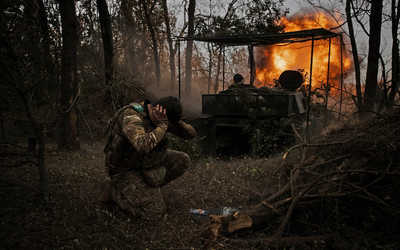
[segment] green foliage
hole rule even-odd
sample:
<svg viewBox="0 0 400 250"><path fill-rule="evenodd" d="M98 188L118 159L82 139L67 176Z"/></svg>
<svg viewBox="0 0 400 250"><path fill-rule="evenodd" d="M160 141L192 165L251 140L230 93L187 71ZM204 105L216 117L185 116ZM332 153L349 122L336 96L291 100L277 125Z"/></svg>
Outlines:
<svg viewBox="0 0 400 250"><path fill-rule="evenodd" d="M277 33L284 30L283 25L279 22L281 17L281 12L282 2L280 1L267 1L253 0L247 2L247 10L245 11L247 24L247 29L252 33L262 34ZM288 12L286 10L282 15L284 15Z"/></svg>
<svg viewBox="0 0 400 250"><path fill-rule="evenodd" d="M249 0L238 3L233 2L228 5L226 12L223 16L214 14L208 15L198 15L195 20L196 30L196 36L216 36L236 34L271 34L283 31L284 27L280 21L281 15L285 15L286 13L281 13L282 2L272 1Z"/></svg>
<svg viewBox="0 0 400 250"><path fill-rule="evenodd" d="M168 134L167 136L169 140L169 148L173 150L181 151L186 153L190 156L192 160L199 159L201 155L202 151L200 145L199 147L198 141L199 141L205 138L198 138L191 140L186 140L172 134Z"/></svg>
<svg viewBox="0 0 400 250"><path fill-rule="evenodd" d="M253 156L264 157L276 152L290 140L292 136L289 131L291 131L291 125L296 119L295 115L293 114L287 117L277 117L273 109L256 106L255 96L251 94L248 90L242 88L238 88L237 93L239 98L239 102L242 108L247 114L251 121L243 130L243 132L249 135L249 141L252 148L252 152Z"/></svg>
<svg viewBox="0 0 400 250"><path fill-rule="evenodd" d="M244 128L244 133L250 134L250 144L252 148L253 155L261 157L267 156L276 152L288 142L292 136L288 132L290 128L291 124L296 118L293 116L285 117L278 119L272 115L273 113L271 109L261 108L266 115L258 117L257 119L254 119L252 123L248 125Z"/></svg>

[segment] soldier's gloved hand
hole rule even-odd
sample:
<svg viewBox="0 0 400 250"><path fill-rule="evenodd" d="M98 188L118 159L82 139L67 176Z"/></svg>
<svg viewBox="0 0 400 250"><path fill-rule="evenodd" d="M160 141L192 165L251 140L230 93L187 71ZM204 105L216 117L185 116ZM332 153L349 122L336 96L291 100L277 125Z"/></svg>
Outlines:
<svg viewBox="0 0 400 250"><path fill-rule="evenodd" d="M159 105L157 105L152 111L154 116L156 125L163 123L168 125L169 124L168 119L166 112L166 109Z"/></svg>

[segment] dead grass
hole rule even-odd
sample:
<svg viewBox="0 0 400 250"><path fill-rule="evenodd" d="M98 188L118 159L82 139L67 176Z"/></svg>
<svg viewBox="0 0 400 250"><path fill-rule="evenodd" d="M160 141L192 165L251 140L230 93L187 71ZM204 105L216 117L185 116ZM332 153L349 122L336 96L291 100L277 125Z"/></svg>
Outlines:
<svg viewBox="0 0 400 250"><path fill-rule="evenodd" d="M200 234L206 226L206 222L195 222L188 212L190 208L242 207L258 203L269 193L273 191L279 183L272 173L276 167L270 159L252 160L245 158L227 160L205 159L194 162L186 173L180 178L171 183L162 190L168 209L168 213L153 221L134 218L113 205L105 206L97 202L100 185L107 177L103 163L102 142L82 143L82 150L75 152L58 151L53 144L47 147L46 162L52 205L44 204L41 197L27 189L12 187L2 187L0 208L1 214L1 246L5 249L155 249L160 248L201 249ZM19 180L31 185L37 185L36 167L32 166L4 171L3 176L15 180Z"/></svg>

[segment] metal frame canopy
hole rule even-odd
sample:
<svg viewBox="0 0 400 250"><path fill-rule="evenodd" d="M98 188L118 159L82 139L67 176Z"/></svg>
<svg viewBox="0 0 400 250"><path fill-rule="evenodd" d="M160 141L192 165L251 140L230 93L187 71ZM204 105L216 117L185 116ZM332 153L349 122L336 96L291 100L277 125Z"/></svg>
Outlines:
<svg viewBox="0 0 400 250"><path fill-rule="evenodd" d="M327 74L327 86L329 86L329 74L331 50L331 38L339 36L340 40L340 64L341 76L340 87L341 93L340 98L342 101L343 79L343 43L342 32L336 33L323 28L319 28L317 29L313 29L273 34L254 34L232 35L208 37L176 37L178 42L179 66L179 75L180 75L180 41L195 41L213 43L226 46L264 46L278 44L287 44L311 41L311 53L308 95L308 104L310 107L311 98L312 74L313 64L314 42L316 40L329 39L328 69ZM309 117L309 110L308 108L307 117L307 126L306 130L308 133ZM223 84L225 81L225 66L223 63ZM328 103L328 89L327 87L326 98L326 107ZM181 94L180 91L181 82L179 77L179 99ZM339 113L339 118L340 120L341 106L340 104Z"/></svg>
<svg viewBox="0 0 400 250"><path fill-rule="evenodd" d="M327 39L328 38L339 36L342 33L335 33L330 31L323 28L315 29L280 33L276 34L266 34L250 35L252 34L240 35L217 36L211 37L178 37L184 40L189 40L214 43L222 45L233 46L240 46L249 45L258 46L274 44L303 42L313 40Z"/></svg>

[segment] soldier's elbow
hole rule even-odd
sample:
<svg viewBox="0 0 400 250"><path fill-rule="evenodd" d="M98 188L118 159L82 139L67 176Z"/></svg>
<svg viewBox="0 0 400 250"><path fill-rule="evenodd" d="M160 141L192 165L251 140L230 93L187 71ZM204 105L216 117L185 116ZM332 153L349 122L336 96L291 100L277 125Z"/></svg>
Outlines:
<svg viewBox="0 0 400 250"><path fill-rule="evenodd" d="M147 154L150 150L149 148L143 145L133 144L135 145L133 145L136 150L139 154L143 155Z"/></svg>

